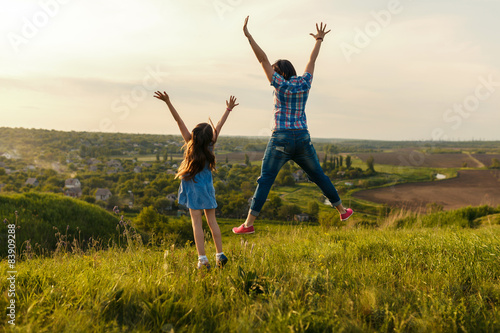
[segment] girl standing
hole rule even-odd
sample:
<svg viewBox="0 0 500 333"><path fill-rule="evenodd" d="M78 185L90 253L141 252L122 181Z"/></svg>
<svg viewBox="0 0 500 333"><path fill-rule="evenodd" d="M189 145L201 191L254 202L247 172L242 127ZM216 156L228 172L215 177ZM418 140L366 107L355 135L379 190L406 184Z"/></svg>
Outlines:
<svg viewBox="0 0 500 333"><path fill-rule="evenodd" d="M189 208L192 221L195 242L198 254L198 269L205 267L210 270L209 261L205 254L204 241L204 234L202 228L202 213L204 212L213 237L216 248L216 264L220 267L224 266L228 260L222 250L222 244L221 233L215 217L215 209L217 205L215 198L215 191L213 185L212 172L215 168L215 157L213 149L222 127L233 108L238 105L234 96L230 96L229 102L226 100L226 110L214 129L209 123L200 123L190 132L172 104L168 95L164 92L157 91L154 96L166 103L180 130L181 134L185 141L184 159L179 167L177 175L181 180L181 185L179 189L179 203Z"/></svg>
<svg viewBox="0 0 500 333"><path fill-rule="evenodd" d="M339 211L341 221L345 221L353 215L352 209L343 207L342 202L332 182L324 173L321 167L315 150L312 144L306 122L305 107L312 81L315 65L323 39L330 30L326 31L326 24L316 25L317 34L309 34L315 38L315 44L308 63L302 76L297 76L293 65L287 60L279 60L271 65L265 53L257 44L247 29L248 17L246 17L243 30L270 83L275 88L274 95L274 115L275 121L273 133L265 152L262 164L261 175L257 181L258 185L255 192L246 221L241 226L233 228L233 232L237 234L245 234L254 233L253 225L263 206L276 177L282 166L290 160L295 161L307 174L310 180L317 184L333 206Z"/></svg>

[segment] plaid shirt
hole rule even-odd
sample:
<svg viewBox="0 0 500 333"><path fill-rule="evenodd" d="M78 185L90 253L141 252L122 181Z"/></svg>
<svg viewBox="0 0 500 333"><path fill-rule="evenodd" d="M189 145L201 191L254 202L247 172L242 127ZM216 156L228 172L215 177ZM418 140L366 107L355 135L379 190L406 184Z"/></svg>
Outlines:
<svg viewBox="0 0 500 333"><path fill-rule="evenodd" d="M271 85L275 88L274 97L274 110L275 121L274 128L275 130L284 129L307 129L307 124L305 112L305 107L312 81L312 75L307 72L302 76L293 76L287 81L282 76L275 72L273 75Z"/></svg>

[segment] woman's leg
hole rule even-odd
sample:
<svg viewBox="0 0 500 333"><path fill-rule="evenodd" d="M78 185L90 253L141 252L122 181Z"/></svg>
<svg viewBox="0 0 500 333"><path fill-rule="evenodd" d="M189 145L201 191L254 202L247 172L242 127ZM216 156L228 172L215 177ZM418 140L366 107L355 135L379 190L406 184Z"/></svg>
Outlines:
<svg viewBox="0 0 500 333"><path fill-rule="evenodd" d="M281 132L273 135L267 146L261 169L261 174L257 181L258 184L252 200L249 213L245 222L245 227L251 227L259 214L266 200L277 175L282 167L290 158L290 154L287 152L291 147L287 134Z"/></svg>
<svg viewBox="0 0 500 333"><path fill-rule="evenodd" d="M204 235L202 227L202 210L199 210L189 209L191 217L195 243L197 250L199 256L204 256L205 254L204 241Z"/></svg>
<svg viewBox="0 0 500 333"><path fill-rule="evenodd" d="M308 134L299 140L296 144L297 149L293 159L306 173L311 181L312 181L319 186L323 193L329 200L334 207L338 210L340 214L345 214L346 210L343 206L337 191L328 176L326 176L320 165L317 154Z"/></svg>
<svg viewBox="0 0 500 333"><path fill-rule="evenodd" d="M216 248L217 253L219 253L223 252L222 249L222 241L220 229L216 220L215 211L215 209L205 209L205 215L213 237Z"/></svg>

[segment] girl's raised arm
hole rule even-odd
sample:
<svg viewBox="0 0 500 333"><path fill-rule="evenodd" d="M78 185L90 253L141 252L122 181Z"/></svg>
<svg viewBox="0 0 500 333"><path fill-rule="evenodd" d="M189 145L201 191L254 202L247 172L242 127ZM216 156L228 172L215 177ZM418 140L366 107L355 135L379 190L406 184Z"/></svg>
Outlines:
<svg viewBox="0 0 500 333"><path fill-rule="evenodd" d="M247 16L245 20L243 29L244 33L244 34L248 39L251 46L259 62L262 66L269 81L270 82L272 82L272 78L274 73L274 70L267 57L267 56L263 50L258 45L250 34L247 27L249 17Z"/></svg>
<svg viewBox="0 0 500 333"><path fill-rule="evenodd" d="M227 119L229 114L232 110L235 107L239 105L239 103L236 103L236 97L232 96L230 96L229 103L226 99L226 110L221 118L217 124L216 128L215 129L214 138L213 142L215 143L216 142L222 128Z"/></svg>
<svg viewBox="0 0 500 333"><path fill-rule="evenodd" d="M312 76L314 72L315 63L320 51L321 44L326 34L330 32L332 30L329 30L325 32L326 28L326 24L323 25L322 21L320 27L316 24L317 33L316 34L310 33L310 35L314 37L316 40L316 42L310 57L310 59L306 67L305 72L309 72Z"/></svg>
<svg viewBox="0 0 500 333"><path fill-rule="evenodd" d="M191 134L190 132L185 125L183 121L174 107L170 101L169 97L166 92L164 92L156 91L154 97L158 98L166 103L172 115L177 123L180 130L181 134L185 141L185 142L189 142L191 139Z"/></svg>

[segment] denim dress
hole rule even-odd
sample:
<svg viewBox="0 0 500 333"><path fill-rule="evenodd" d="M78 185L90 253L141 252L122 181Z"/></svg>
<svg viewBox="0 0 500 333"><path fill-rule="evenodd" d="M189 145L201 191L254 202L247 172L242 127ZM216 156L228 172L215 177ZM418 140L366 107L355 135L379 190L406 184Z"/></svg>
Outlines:
<svg viewBox="0 0 500 333"><path fill-rule="evenodd" d="M196 175L192 180L186 181L181 178L181 184L178 193L178 203L192 209L196 210L205 209L213 209L217 207L215 196L215 192L213 184L212 172L208 167L208 162L204 169Z"/></svg>

